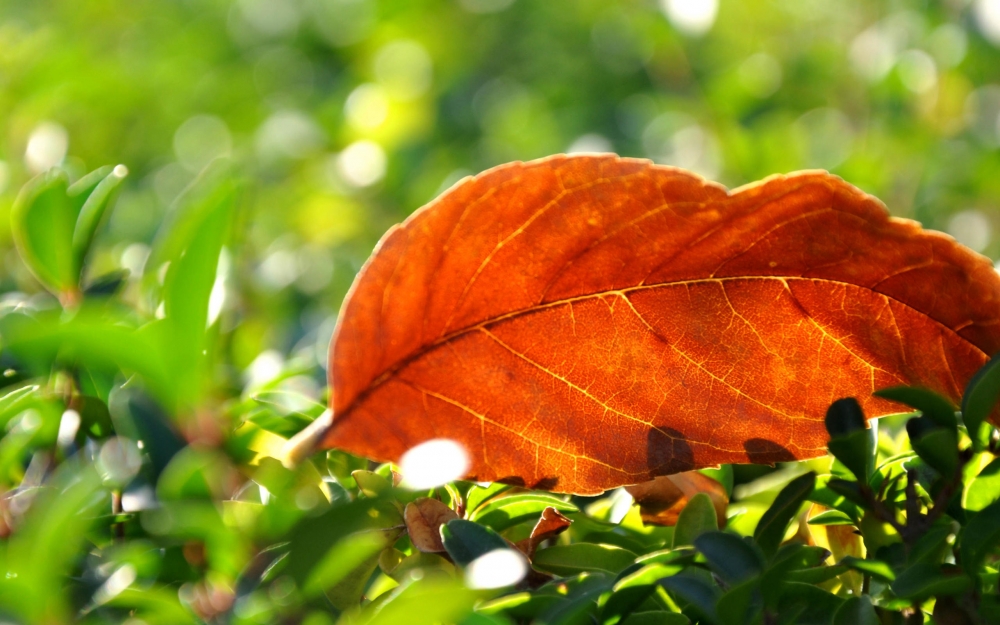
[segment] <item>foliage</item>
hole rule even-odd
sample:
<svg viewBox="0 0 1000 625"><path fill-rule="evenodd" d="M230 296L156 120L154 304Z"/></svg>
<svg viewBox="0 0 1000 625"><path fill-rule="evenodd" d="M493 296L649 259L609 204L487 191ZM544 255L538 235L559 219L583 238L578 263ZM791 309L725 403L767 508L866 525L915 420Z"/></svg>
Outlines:
<svg viewBox="0 0 1000 625"><path fill-rule="evenodd" d="M157 238L162 280L131 286L164 305L151 319L126 305L116 287L45 282L56 293L79 292L81 297L23 303L5 309L0 321L8 380L0 411L7 433L0 441L0 478L5 489L0 610L13 622L141 622L469 623L910 623L930 616L938 623L990 623L1000 619L996 564L1000 561L1000 503L997 486L999 438L985 418L1000 395L996 359L987 364L965 392L967 420L946 399L921 388L897 387L880 392L916 410L869 430L856 400L838 400L827 413L831 456L756 474L737 466L706 472L725 484L729 471L738 475L723 527L707 494L689 495L673 527L642 523L643 511L621 489L600 497L556 496L503 485L456 482L422 491L401 488L396 470L334 450L285 467L274 447L318 418L324 407L265 383L240 397L198 383L217 362L218 321L210 313L212 277L238 211L240 183L229 171L207 170ZM51 256L24 254L24 261L36 272ZM27 221L50 214L27 206L21 213Z"/></svg>

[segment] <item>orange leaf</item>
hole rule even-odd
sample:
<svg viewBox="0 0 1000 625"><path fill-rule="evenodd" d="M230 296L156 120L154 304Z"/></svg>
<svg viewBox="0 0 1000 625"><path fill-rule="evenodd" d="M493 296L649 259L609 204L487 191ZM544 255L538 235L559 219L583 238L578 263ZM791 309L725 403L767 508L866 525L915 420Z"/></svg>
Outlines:
<svg viewBox="0 0 1000 625"><path fill-rule="evenodd" d="M822 171L775 176L732 192L684 171L611 156L559 156L533 162L507 164L464 181L387 233L356 280L342 310L333 341L330 368L333 419L320 444L389 462L423 440L443 437L462 442L471 454L471 478L586 494L696 468L736 462L773 463L825 454L824 413L833 399L856 395L869 417L899 412L899 406L870 395L873 390L899 384L922 385L958 401L962 386L1000 345L1000 278L989 261L940 233L923 231L916 222L890 217L880 201Z"/></svg>
<svg viewBox="0 0 1000 625"><path fill-rule="evenodd" d="M644 523L671 526L675 525L680 513L694 495L702 492L709 496L715 508L719 528L726 526L726 515L729 499L726 490L719 482L696 471L690 471L673 475L657 477L653 480L625 487L640 507L640 514Z"/></svg>
<svg viewBox="0 0 1000 625"><path fill-rule="evenodd" d="M442 502L431 498L419 498L407 504L404 510L404 518L410 539L416 549L426 553L439 553L445 551L440 534L440 526L459 517L454 511Z"/></svg>

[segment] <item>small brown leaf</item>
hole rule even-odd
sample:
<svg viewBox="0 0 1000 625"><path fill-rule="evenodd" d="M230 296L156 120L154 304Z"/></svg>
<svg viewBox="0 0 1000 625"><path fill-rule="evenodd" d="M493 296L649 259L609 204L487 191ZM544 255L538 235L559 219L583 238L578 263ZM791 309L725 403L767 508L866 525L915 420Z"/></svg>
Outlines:
<svg viewBox="0 0 1000 625"><path fill-rule="evenodd" d="M556 536L563 532L571 525L572 521L563 515L555 508L547 507L543 511L539 520L536 524L528 538L520 541L515 545L530 561L539 544L548 539Z"/></svg>
<svg viewBox="0 0 1000 625"><path fill-rule="evenodd" d="M714 504L720 528L725 527L728 496L725 489L719 482L696 471L692 471L672 475L659 477L651 481L625 487L640 507L641 517L644 523L671 526L676 524L678 516L690 499L700 492L706 493Z"/></svg>
<svg viewBox="0 0 1000 625"><path fill-rule="evenodd" d="M405 521L411 542L420 551L428 553L439 553L445 551L440 534L440 526L459 517L454 511L442 502L432 498L420 498L406 505L404 512Z"/></svg>

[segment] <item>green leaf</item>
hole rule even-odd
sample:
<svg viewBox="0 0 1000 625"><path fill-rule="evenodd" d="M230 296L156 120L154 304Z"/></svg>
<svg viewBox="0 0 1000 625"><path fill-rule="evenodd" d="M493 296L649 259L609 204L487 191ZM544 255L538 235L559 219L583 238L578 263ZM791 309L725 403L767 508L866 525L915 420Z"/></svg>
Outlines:
<svg viewBox="0 0 1000 625"><path fill-rule="evenodd" d="M662 580L660 584L672 594L686 602L697 612L712 623L719 622L716 613L716 604L721 593L716 585L709 583L691 571L685 571L681 573Z"/></svg>
<svg viewBox="0 0 1000 625"><path fill-rule="evenodd" d="M868 596L855 596L847 599L844 602L834 615L833 625L880 625L880 621Z"/></svg>
<svg viewBox="0 0 1000 625"><path fill-rule="evenodd" d="M20 359L39 372L48 370L57 359L83 365L87 367L117 373L119 369L126 374L138 373L159 399L166 401L173 395L173 377L167 375L167 369L156 344L149 341L144 334L128 326L125 319L86 305L69 315L61 315L53 311L38 312L33 317L17 312L9 313L0 317L0 334L3 338L5 349L9 349Z"/></svg>
<svg viewBox="0 0 1000 625"><path fill-rule="evenodd" d="M764 569L764 559L758 548L747 538L720 531L710 531L702 534L695 541L695 546L703 555L714 572L728 583L737 584L759 575Z"/></svg>
<svg viewBox="0 0 1000 625"><path fill-rule="evenodd" d="M831 439L828 443L828 448L831 454L847 467L859 481L864 482L868 481L875 468L876 445L871 429L861 429L840 437ZM876 433L877 428L873 428Z"/></svg>
<svg viewBox="0 0 1000 625"><path fill-rule="evenodd" d="M486 486L482 486L475 484L471 486L467 494L466 501L466 512L467 516L472 514L484 503L511 489L512 485L495 482Z"/></svg>
<svg viewBox="0 0 1000 625"><path fill-rule="evenodd" d="M981 510L1000 499L1000 458L996 458L980 471L978 475L971 481L965 494L965 501L964 506L969 512Z"/></svg>
<svg viewBox="0 0 1000 625"><path fill-rule="evenodd" d="M495 498L481 505L469 516L469 520L488 526L498 532L528 520L536 520L543 510L549 506L560 512L567 513L578 512L578 507L555 496L538 493L527 493Z"/></svg>
<svg viewBox="0 0 1000 625"><path fill-rule="evenodd" d="M459 519L453 519L440 528L443 545L456 564L464 567L482 555L495 550L508 548L506 541L491 529L467 520Z"/></svg>
<svg viewBox="0 0 1000 625"><path fill-rule="evenodd" d="M122 165L104 167L92 172L69 187L67 194L71 197L85 198L77 216L72 236L72 249L76 266L82 269L90 250L96 231L113 203L117 191L129 171Z"/></svg>
<svg viewBox="0 0 1000 625"><path fill-rule="evenodd" d="M878 390L872 395L904 404L919 411L940 427L952 429L957 428L957 420L955 415L956 409L949 400L934 392L924 388L905 386L897 386Z"/></svg>
<svg viewBox="0 0 1000 625"><path fill-rule="evenodd" d="M944 575L941 566L927 561L920 561L903 571L891 585L891 589L898 597L915 600L921 600L937 596L964 594L973 587L973 579L961 573L957 570L952 575Z"/></svg>
<svg viewBox="0 0 1000 625"><path fill-rule="evenodd" d="M390 546L399 535L399 531L362 531L346 537L335 544L307 575L302 588L303 595L308 599L324 592L327 599L338 609L343 610L357 604L372 573L377 566L380 552Z"/></svg>
<svg viewBox="0 0 1000 625"><path fill-rule="evenodd" d="M189 193L188 198L178 210L181 215L151 255L150 261L169 262L162 293L164 316L160 323L148 325L149 332L156 337L167 360L169 369L174 373L179 405L191 403L201 395L207 377L208 355L207 331L210 296L216 281L220 255L228 238L235 212L237 184L222 172L207 172Z"/></svg>
<svg viewBox="0 0 1000 625"><path fill-rule="evenodd" d="M994 355L984 366L979 369L966 386L961 405L963 419L974 447L978 452L986 447L991 429L988 423L988 417L995 408L1000 398L1000 355Z"/></svg>
<svg viewBox="0 0 1000 625"><path fill-rule="evenodd" d="M625 622L626 625L690 625L690 620L684 615L679 613L660 611L645 611L632 613Z"/></svg>
<svg viewBox="0 0 1000 625"><path fill-rule="evenodd" d="M351 623L373 625L398 625L402 623L409 625L435 625L455 622L470 613L477 597L475 593L466 588L457 580L438 577L427 577L392 590L386 600L368 610L363 611L359 618Z"/></svg>
<svg viewBox="0 0 1000 625"><path fill-rule="evenodd" d="M816 474L811 471L792 480L780 491L772 504L761 518L754 532L754 539L768 558L775 554L784 538L789 522L795 517L802 505L808 498L814 489Z"/></svg>
<svg viewBox="0 0 1000 625"><path fill-rule="evenodd" d="M730 587L717 601L716 609L719 620L727 625L745 625L754 621L764 607L760 592L760 579L750 579L740 584Z"/></svg>
<svg viewBox="0 0 1000 625"><path fill-rule="evenodd" d="M846 556L839 563L851 569L855 570L886 582L893 582L896 578L895 572L888 564L882 561L874 559L864 559L851 556Z"/></svg>
<svg viewBox="0 0 1000 625"><path fill-rule="evenodd" d="M809 584L790 581L786 581L782 586L780 599L778 605L778 611L782 618L789 614L796 614L794 620L782 622L791 622L797 625L812 625L829 624L833 616L842 604L843 600L829 592Z"/></svg>
<svg viewBox="0 0 1000 625"><path fill-rule="evenodd" d="M371 471L365 470L356 470L351 473L351 477L356 481L360 490L366 497L373 498L388 494L392 491L393 487L389 479Z"/></svg>
<svg viewBox="0 0 1000 625"><path fill-rule="evenodd" d="M912 434L910 429L918 429L909 427L909 423L917 423L919 418L908 421L907 431L910 436L910 444L919 457L943 476L949 477L954 475L958 468L959 459L958 452L958 436L955 430L939 427L924 431L919 434Z"/></svg>
<svg viewBox="0 0 1000 625"><path fill-rule="evenodd" d="M300 589L316 590L324 575L331 575L328 556L332 550L342 549L353 558L365 550L368 544L363 539L354 547L340 547L341 543L350 535L360 532L381 532L385 530L393 530L397 536L403 529L403 521L398 511L391 502L380 499L361 499L347 504L331 508L322 514L304 519L295 526L289 536L288 553L283 572L295 580Z"/></svg>
<svg viewBox="0 0 1000 625"><path fill-rule="evenodd" d="M29 181L22 189L11 209L11 225L13 238L19 252L26 265L45 287L55 294L60 296L77 291L80 268L75 259L72 248L73 234L79 209L67 195L68 184L65 172L54 169Z"/></svg>
<svg viewBox="0 0 1000 625"><path fill-rule="evenodd" d="M613 625L625 621L655 590L657 582L680 572L684 568L679 565L667 565L654 563L642 567L618 580L613 587L613 593L604 605L602 609L600 622L604 625Z"/></svg>
<svg viewBox="0 0 1000 625"><path fill-rule="evenodd" d="M492 615L505 614L518 619L533 619L542 613L550 609L557 604L565 601L563 596L551 594L520 592L481 603L477 606L477 611L483 614Z"/></svg>
<svg viewBox="0 0 1000 625"><path fill-rule="evenodd" d="M971 575L977 574L982 564L990 553L996 551L1000 543L1000 500L987 506L973 515L963 529L959 539L959 545L962 567Z"/></svg>
<svg viewBox="0 0 1000 625"><path fill-rule="evenodd" d="M98 517L98 510L109 505L107 494L100 491L101 481L93 467L67 462L59 468L47 487L41 488L27 513L0 553L0 564L5 565L5 578L0 585L0 604L8 615L17 615L16 620L34 623L71 623L67 594L56 590L63 587L75 564L88 547L87 533Z"/></svg>
<svg viewBox="0 0 1000 625"><path fill-rule="evenodd" d="M559 545L537 551L531 564L537 569L562 576L567 576L590 571L604 571L615 575L633 563L637 554L623 548L606 544L584 543L574 543L569 545Z"/></svg>
<svg viewBox="0 0 1000 625"><path fill-rule="evenodd" d="M673 541L673 548L675 549L683 546L692 545L698 536L707 531L718 530L718 519L712 499L706 493L699 493L690 499L681 512L674 528Z"/></svg>
<svg viewBox="0 0 1000 625"><path fill-rule="evenodd" d="M855 521L848 515L838 510L828 510L813 517L808 520L809 525L825 526L838 525L854 525Z"/></svg>

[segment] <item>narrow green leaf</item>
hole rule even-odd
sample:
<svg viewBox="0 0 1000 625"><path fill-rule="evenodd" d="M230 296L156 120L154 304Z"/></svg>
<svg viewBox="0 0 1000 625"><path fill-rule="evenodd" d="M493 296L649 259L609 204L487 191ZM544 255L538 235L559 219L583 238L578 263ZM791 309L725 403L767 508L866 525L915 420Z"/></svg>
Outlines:
<svg viewBox="0 0 1000 625"><path fill-rule="evenodd" d="M699 493L690 499L678 517L673 536L673 548L676 549L683 546L692 545L698 536L707 531L718 530L718 519L712 499L706 493Z"/></svg>
<svg viewBox="0 0 1000 625"><path fill-rule="evenodd" d="M828 510L817 515L808 520L809 525L825 526L836 525L854 525L854 520L845 513L838 510Z"/></svg>
<svg viewBox="0 0 1000 625"><path fill-rule="evenodd" d="M455 563L461 566L466 566L478 557L495 550L508 548L506 541L491 529L467 520L459 519L454 519L441 526L440 530L444 547Z"/></svg>
<svg viewBox="0 0 1000 625"><path fill-rule="evenodd" d="M107 167L96 170L68 188L68 194L71 198L76 196L84 200L77 216L72 236L72 249L76 266L82 268L85 262L97 230L113 203L117 191L129 171L122 164L115 167ZM97 178L96 184L92 183Z"/></svg>
<svg viewBox="0 0 1000 625"><path fill-rule="evenodd" d="M811 471L792 480L780 491L772 504L761 518L754 532L754 539L768 558L776 552L784 538L787 527L814 489L816 474Z"/></svg>
<svg viewBox="0 0 1000 625"><path fill-rule="evenodd" d="M537 520L538 515L547 507L551 507L563 513L578 512L578 507L555 496L539 493L527 493L495 498L478 507L468 518L473 521L490 527L498 532L502 531L519 523L530 520Z"/></svg>
<svg viewBox="0 0 1000 625"><path fill-rule="evenodd" d="M483 487L475 483L469 490L466 499L466 512L467 516L471 516L481 505L495 497L511 489L512 485L495 482Z"/></svg>
<svg viewBox="0 0 1000 625"><path fill-rule="evenodd" d="M886 582L893 582L896 578L895 573L889 565L883 561L872 559L864 559L851 556L846 556L839 563L851 569L867 574Z"/></svg>

